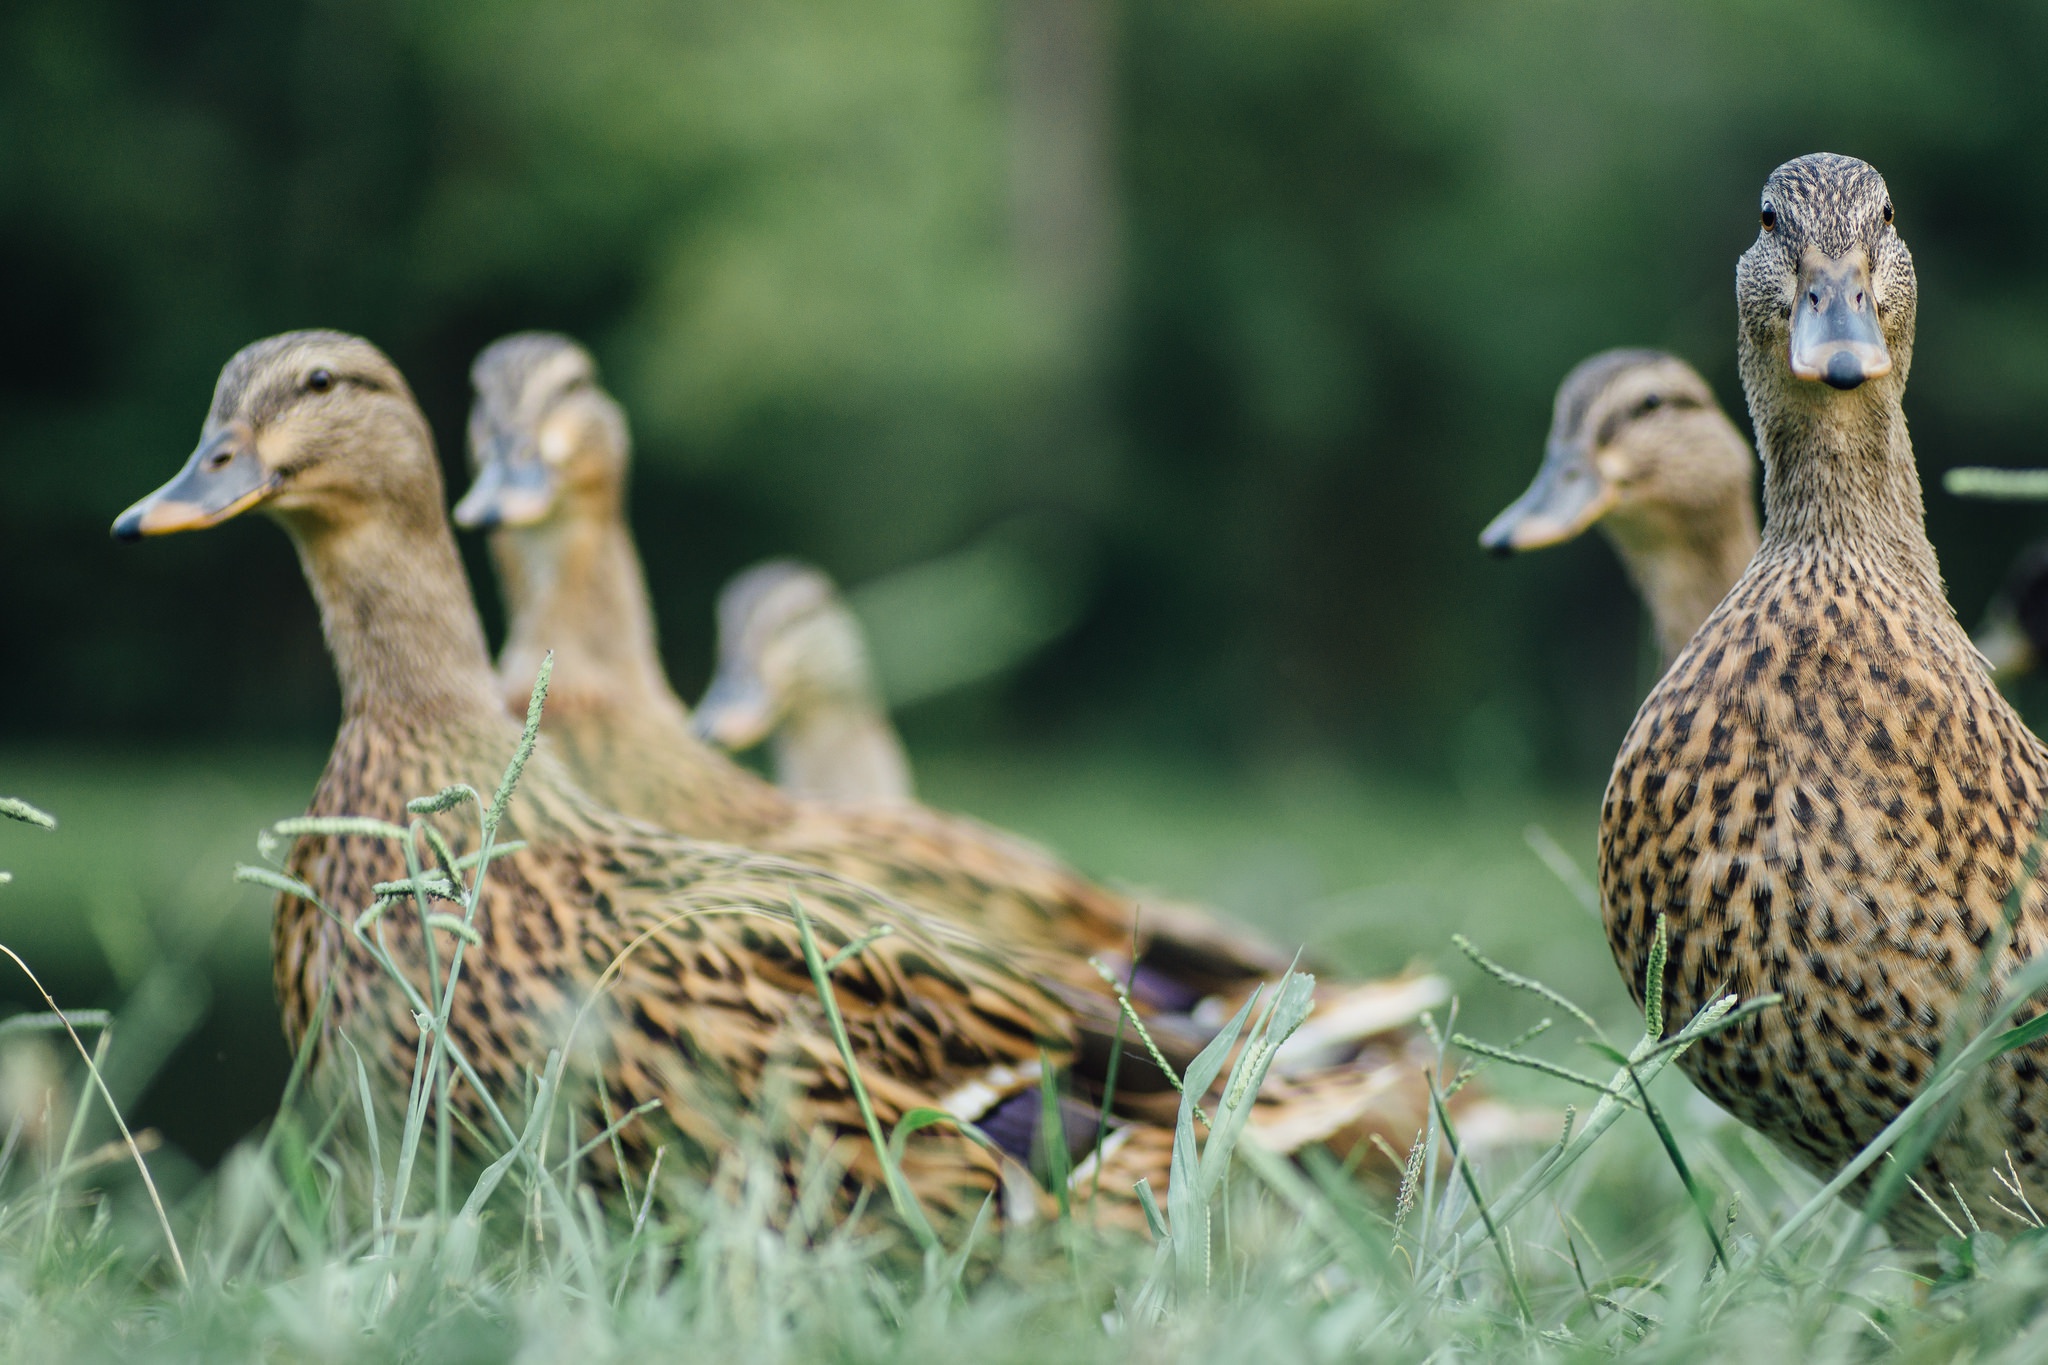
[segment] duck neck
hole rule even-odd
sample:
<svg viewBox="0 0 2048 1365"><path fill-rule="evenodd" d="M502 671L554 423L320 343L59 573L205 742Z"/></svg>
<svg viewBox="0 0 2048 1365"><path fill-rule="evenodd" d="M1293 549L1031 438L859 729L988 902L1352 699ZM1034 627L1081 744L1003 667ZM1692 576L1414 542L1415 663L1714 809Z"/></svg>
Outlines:
<svg viewBox="0 0 2048 1365"><path fill-rule="evenodd" d="M795 710L776 733L773 748L777 784L796 795L814 798L871 801L911 799L912 791L908 762L894 729L870 699L827 697Z"/></svg>
<svg viewBox="0 0 2048 1365"><path fill-rule="evenodd" d="M1760 544L1756 514L1746 482L1741 495L1713 508L1693 509L1664 525L1642 526L1614 517L1604 524L1628 574L1649 609L1664 663L1668 667L1742 574Z"/></svg>
<svg viewBox="0 0 2048 1365"><path fill-rule="evenodd" d="M1801 393L1787 401L1757 404L1760 450L1765 468L1765 525L1762 543L1766 554L1839 561L1848 558L1894 577L1946 606L1937 560L1925 531L1921 488L1897 384L1885 379L1848 393Z"/></svg>
<svg viewBox="0 0 2048 1365"><path fill-rule="evenodd" d="M503 732L506 718L497 706L487 644L452 534L439 515L405 518L390 509L341 522L291 521L287 523L320 611L324 635L341 683L345 721L383 715L475 729L486 735Z"/></svg>
<svg viewBox="0 0 2048 1365"><path fill-rule="evenodd" d="M505 687L523 697L547 652L555 653L556 696L565 712L588 700L610 708L680 710L660 663L652 610L641 564L617 501L598 508L572 508L540 525L501 531L493 540L493 551L507 599L509 626L499 668Z"/></svg>

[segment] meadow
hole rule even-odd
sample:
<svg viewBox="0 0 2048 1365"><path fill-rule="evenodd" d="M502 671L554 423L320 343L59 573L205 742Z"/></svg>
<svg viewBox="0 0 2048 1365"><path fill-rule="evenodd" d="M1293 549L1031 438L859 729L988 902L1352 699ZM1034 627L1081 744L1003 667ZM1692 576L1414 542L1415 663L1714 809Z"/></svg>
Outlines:
<svg viewBox="0 0 2048 1365"><path fill-rule="evenodd" d="M1972 623L2041 509L1947 497L1936 476L1961 464L2038 465L2048 372L2048 257L2030 249L2048 207L2048 9L2024 3L1551 0L1549 4L1075 0L737 6L700 0L22 3L0 18L0 788L57 821L1 817L0 1216L0 1363L56 1361L1134 1360L2032 1360L2047 1357L2048 1253L1961 1227L1931 1256L1904 1251L1689 1087L1624 989L1587 887L1602 776L1657 666L1614 556L1592 545L1492 564L1473 538L1530 479L1561 376L1590 352L1640 344L1686 357L1740 421L1731 266L1757 233L1759 180L1785 158L1828 147L1883 167L1924 283L1909 413L1950 599ZM117 547L107 522L187 457L221 362L251 339L314 325L373 338L407 375L459 490L474 358L507 331L557 328L586 342L634 426L633 517L671 674L692 698L710 671L714 597L742 565L797 553L855 592L891 582L907 640L1039 615L1033 642L951 716L908 721L923 795L1042 840L1100 878L1208 902L1343 972L1440 971L1456 999L1432 1018L1442 1086L1484 1086L1560 1136L1469 1159L1443 1122L1358 1172L1277 1162L1232 1137L1229 1112L1182 1116L1188 1171L1144 1234L1110 1234L1077 1216L918 1241L913 1211L838 1225L762 1178L666 1206L595 1199L558 1138L508 1122L484 1173L447 1163L431 1083L396 1128L302 1084L273 999L264 829L305 809L337 712L333 667L289 548L269 527ZM1899 1199L1914 1150L1977 1065L2021 1037L1991 1001L1870 1164ZM929 593L932 565L1014 581L1008 601ZM504 624L480 543L464 542L490 634ZM1246 1028L1282 1032L1299 999L1282 990ZM513 1112L546 1114L559 1097L541 1068ZM2048 722L2048 681L2022 707Z"/></svg>
<svg viewBox="0 0 2048 1365"><path fill-rule="evenodd" d="M1420 960L1452 977L1459 996L1432 1020L1448 1085L1464 1076L1557 1121L1559 1139L1467 1163L1440 1121L1391 1202L1328 1161L1288 1165L1237 1143L1225 1112L1181 1118L1189 1170L1145 1238L1095 1229L1085 1210L1034 1227L956 1232L925 1247L872 1221L836 1225L763 1179L674 1208L603 1210L537 1120L480 1179L438 1161L429 1104L397 1133L311 1101L281 1043L267 985L269 892L232 879L236 865L257 864L256 831L296 811L319 755L300 751L101 759L9 754L8 786L60 818L56 830L0 825L0 936L73 1012L94 1070L32 1009L0 1027L6 1130L0 1152L0 1358L12 1360L642 1360L727 1353L750 1360L1492 1359L2034 1359L2041 1349L2048 1256L2027 1236L2008 1243L1965 1227L1931 1259L1890 1248L1850 1208L1691 1092L1627 1000L1578 883L1593 829L1594 792L1463 793L1297 762L1235 775L1103 750L941 753L922 765L929 797L1040 836L1101 875L1203 896L1346 969L1389 971ZM1999 1044L1997 1016L1928 1088L1933 1098ZM1923 1112L1893 1134L1909 1152ZM1462 934L1499 967L1459 950Z"/></svg>

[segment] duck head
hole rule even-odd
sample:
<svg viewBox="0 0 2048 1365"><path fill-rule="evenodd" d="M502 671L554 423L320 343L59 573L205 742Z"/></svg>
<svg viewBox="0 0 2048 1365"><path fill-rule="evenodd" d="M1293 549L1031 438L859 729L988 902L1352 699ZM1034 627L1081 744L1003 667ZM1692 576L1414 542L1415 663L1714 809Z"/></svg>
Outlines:
<svg viewBox="0 0 2048 1365"><path fill-rule="evenodd" d="M469 447L475 480L452 514L465 529L529 528L548 521L564 510L587 502L613 509L623 500L629 435L621 408L599 386L595 362L584 348L563 335L535 332L507 336L482 351L471 369L476 396L469 424Z"/></svg>
<svg viewBox="0 0 2048 1365"><path fill-rule="evenodd" d="M1895 400L1910 363L1917 289L1911 256L1893 225L1893 203L1882 176L1864 161L1832 154L1813 154L1783 164L1768 177L1760 202L1758 237L1739 262L1737 286L1743 378L1754 408L1760 394L1793 411L1833 403Z"/></svg>
<svg viewBox="0 0 2048 1365"><path fill-rule="evenodd" d="M718 667L711 685L692 715L697 735L728 749L743 750L762 742L791 715L825 701L872 698L873 686L865 645L859 626L829 577L813 567L789 559L765 563L738 575L722 592L718 607Z"/></svg>
<svg viewBox="0 0 2048 1365"><path fill-rule="evenodd" d="M121 513L111 530L122 541L212 527L258 507L302 534L359 519L372 510L431 508L438 517L442 486L429 430L403 377L379 349L361 338L331 331L300 331L257 341L236 354L221 372L197 449L174 479Z"/></svg>
<svg viewBox="0 0 2048 1365"><path fill-rule="evenodd" d="M1562 543L1600 522L1617 538L1676 539L1698 517L1751 499L1754 461L1746 443L1718 405L1708 384L1683 360L1654 350L1622 349L1597 354L1572 369L1558 391L1542 464L1528 490L1490 523L1480 535L1480 546L1500 556Z"/></svg>

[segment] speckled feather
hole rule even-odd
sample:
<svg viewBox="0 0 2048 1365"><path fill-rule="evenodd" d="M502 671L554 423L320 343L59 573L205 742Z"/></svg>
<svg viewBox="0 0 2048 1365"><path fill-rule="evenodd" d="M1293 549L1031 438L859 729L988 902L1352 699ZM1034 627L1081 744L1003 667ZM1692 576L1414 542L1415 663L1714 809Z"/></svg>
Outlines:
<svg viewBox="0 0 2048 1365"><path fill-rule="evenodd" d="M624 419L599 386L588 354L566 337L522 333L486 348L472 369L478 397L470 423L473 460L493 450L560 443L557 508L540 525L495 531L492 548L508 603L509 635L499 661L500 690L509 708L521 712L542 654L555 653L558 700L546 726L579 782L616 808L693 836L745 844L844 873L924 911L1009 943L1071 991L1092 992L1099 986L1085 957L1127 958L1133 942L1192 1000L1284 972L1291 959L1250 934L1183 907L1142 901L1093 884L1041 848L974 820L911 803L855 804L794 800L701 742L662 671L643 577L622 510L627 450Z"/></svg>
<svg viewBox="0 0 2048 1365"><path fill-rule="evenodd" d="M1639 999L1656 916L1668 917L1672 942L1663 1006L1674 1027L1718 995L1782 993L1784 1004L1696 1047L1681 1063L1709 1096L1824 1175L1835 1172L1909 1103L1935 1064L2043 812L2048 755L1994 688L1947 602L1922 522L1919 485L1900 404L1912 342L1916 282L1877 172L1848 158L1808 157L1779 169L1765 187L1776 221L1744 258L1739 278L1743 372L1767 470L1765 537L1754 563L1649 696L1623 744L1602 808L1600 877L1611 947ZM1994 1172L2010 1157L2038 1201L2048 1148L2039 1124L2048 1117L2038 1046L1996 1062L1931 1155L1920 1180L1959 1224L1958 1197L1985 1226L2006 1225ZM1893 370L1846 393L1793 378L1785 354L1799 258L1809 247L1834 257L1863 248ZM2033 883L1994 982L2040 950L2048 923L2048 893ZM1908 1195L1888 1217L1895 1235L1925 1242L1945 1226L1923 1200Z"/></svg>
<svg viewBox="0 0 2048 1365"><path fill-rule="evenodd" d="M568 1024L606 970L625 953L624 964L580 1034L618 1104L660 1099L668 1131L685 1139L701 1164L730 1148L771 1057L801 1098L800 1129L815 1123L855 1139L855 1174L872 1178L861 1120L819 1011L788 905L799 898L827 954L881 923L892 930L834 972L835 992L883 1123L1003 1069L1027 1077L1043 1055L1059 1066L1069 1058L1069 1025L1060 1003L987 953L955 939L941 944L911 915L840 877L736 847L689 842L602 811L574 790L544 754L530 764L505 833L530 845L493 863L450 1033L499 1098L520 1093L526 1070L564 1043ZM276 960L288 1038L297 1043L329 972L335 974L335 1025L367 1052L377 1040L385 1095L402 1096L418 1043L402 994L348 932L302 901L284 897L276 922ZM489 791L514 738L367 714L346 722L308 812L403 820L405 796L463 781ZM373 899L372 884L406 875L392 846L359 838L302 838L289 868L347 918ZM981 1148L937 1129L919 1139L925 1198L948 1213L970 1211L999 1186L999 1165ZM392 953L425 986L419 919L403 906L386 913L380 925ZM627 1145L641 1151L654 1135L634 1130ZM468 1096L470 1120L488 1132L487 1119ZM458 848L462 821L442 819ZM442 937L443 962L456 941Z"/></svg>
<svg viewBox="0 0 2048 1365"><path fill-rule="evenodd" d="M1031 1104L1040 1063L1080 1067L1075 1010L1018 963L1015 945L928 918L868 885L772 853L684 838L608 810L581 792L544 743L528 765L503 833L528 842L491 866L448 1033L501 1104L521 1094L552 1048L570 1046L579 1103L596 1075L619 1106L656 1100L660 1113L622 1133L629 1155L646 1159L649 1143L680 1139L678 1170L700 1171L749 1148L737 1139L750 1130L784 1155L792 1184L818 1151L845 1165L844 1196L872 1187L878 1167L801 953L789 904L800 899L827 953L885 925L890 931L833 972L834 995L883 1127L927 1105L973 1120L1008 1097ZM224 371L199 455L157 496L166 529L197 529L259 504L292 534L343 686L343 721L309 813L403 820L406 800L460 783L490 792L519 739L500 702L480 624L443 510L431 435L401 376L372 345L338 333L293 333L247 347ZM284 895L275 918L275 971L288 1037L300 1041L330 983L334 999L314 1055L330 1084L348 1076L344 1038L372 1067L382 1104L401 1106L420 1040L408 999L348 928L380 882L404 875L398 850L357 836L300 838L288 866L327 909ZM914 1135L905 1170L935 1216L963 1216L1017 1189L1015 1165L941 1125ZM1279 1133L1345 1132L1372 1097L1362 1086L1302 1081L1265 1105ZM372 925L416 988L427 982L419 916L398 905ZM492 1132L479 1097L459 1083L452 1098L478 1131ZM791 1095L771 1131L760 1106L782 1087ZM459 852L464 821L453 813L433 817Z"/></svg>

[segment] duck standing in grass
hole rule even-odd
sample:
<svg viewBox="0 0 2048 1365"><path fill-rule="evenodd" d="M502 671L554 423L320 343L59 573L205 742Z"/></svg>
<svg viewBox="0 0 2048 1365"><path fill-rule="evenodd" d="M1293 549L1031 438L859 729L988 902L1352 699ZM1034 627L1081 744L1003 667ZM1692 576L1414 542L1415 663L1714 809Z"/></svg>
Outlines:
<svg viewBox="0 0 2048 1365"><path fill-rule="evenodd" d="M1666 668L1736 581L1757 548L1759 537L1753 491L1755 457L1698 372L1675 356L1654 350L1620 349L1596 354L1570 371L1558 391L1543 462L1529 489L1483 530L1480 545L1501 556L1563 543L1597 524L1613 545L1649 611Z"/></svg>
<svg viewBox="0 0 2048 1365"><path fill-rule="evenodd" d="M1972 1033L1979 1003L1972 983L1986 948L1992 990L2048 944L2048 891L2030 879L2008 942L2001 906L2018 881L2048 793L2048 754L1994 688L1949 604L1924 526L1919 482L1901 403L1914 339L1917 280L1883 178L1863 161L1817 154L1781 165L1764 184L1758 235L1737 269L1740 366L1766 473L1764 536L1757 557L1649 695L1623 744L1603 802L1598 869L1609 937L1620 968L1639 998L1659 916L1670 926L1663 1016L1678 1025L1723 993L1782 996L1782 1003L1693 1048L1682 1063L1706 1094L1823 1175L1834 1173L1881 1131L1924 1085L1953 1027ZM2039 1045L2009 1053L1986 1067L1917 1175L1926 1195L1895 1202L1885 1220L1897 1237L1925 1241L1954 1225L2009 1226L2013 1197L1993 1175L2010 1163L2039 1205L2048 1150L2048 1091Z"/></svg>
<svg viewBox="0 0 2048 1365"><path fill-rule="evenodd" d="M589 352L559 334L523 332L486 347L471 369L477 394L468 429L477 478L453 514L460 525L489 529L510 625L498 667L500 696L522 711L540 659L551 651L556 661L547 728L578 782L618 810L691 836L746 844L851 876L915 907L1044 957L1048 966L1079 964L1092 955L1125 968L1135 940L1140 954L1132 991L1147 1005L1177 1013L1212 995L1234 995L1287 969L1290 955L1196 911L1112 892L1082 877L1044 850L977 821L908 802L854 803L799 800L736 765L699 739L661 667L645 581L623 509L629 451L625 416L599 384ZM1440 977L1410 977L1322 988L1314 1027L1325 1037L1370 1037L1403 1027L1448 995Z"/></svg>
<svg viewBox="0 0 2048 1365"><path fill-rule="evenodd" d="M699 737L736 752L770 742L777 786L800 798L855 803L911 802L912 778L903 746L883 707L860 624L827 575L814 567L791 560L772 560L742 572L727 584L718 601L718 665L710 687L695 711L694 728Z"/></svg>
<svg viewBox="0 0 2048 1365"><path fill-rule="evenodd" d="M1076 1011L1014 962L1012 945L938 925L852 879L766 853L679 837L609 810L584 794L544 746L531 757L510 809L507 833L525 842L490 865L447 1035L491 1093L509 1104L588 1007L574 1057L603 1080L614 1106L658 1105L660 1125L632 1124L620 1137L642 1171L655 1141L678 1141L690 1170L707 1170L747 1149L751 1131L785 1155L793 1184L821 1148L847 1163L846 1194L877 1184L881 1168L803 953L792 903L803 905L828 956L886 928L831 971L832 992L883 1131L926 1106L980 1124L1006 1148L996 1155L943 1124L913 1134L902 1161L909 1184L935 1214L969 1215L1003 1189L1037 1134L1041 1066L1059 1067L1082 1104L1091 1092ZM295 332L245 347L223 370L199 446L181 473L114 523L120 540L207 528L259 507L286 528L312 588L343 691L343 720L308 813L407 823L409 799L463 783L488 793L518 744L443 508L440 470L426 422L396 368L370 343L336 332ZM333 994L314 1053L325 1075L359 1048L381 1099L402 1106L423 1041L409 992L376 962L356 917L407 871L393 844L365 836L311 833L295 842L288 870L319 902L282 893L273 930L275 976L289 1038L301 1041L330 982ZM1278 1081L1262 1094L1253 1126L1282 1150L1343 1134L1406 1137L1417 1115L1388 1099L1413 1093L1403 1062ZM1169 1133L1151 1122L1117 1119L1099 1152L1105 1190L1124 1198L1139 1175L1164 1189ZM415 992L467 935L423 923L407 902L374 923ZM769 1076L786 1076L794 1093L788 1124L767 1132L751 1126ZM492 1114L468 1083L456 1081L452 1098L477 1132L494 1133ZM465 845L457 822L431 815L458 858ZM1092 1112L1072 1129L1078 1155L1096 1133Z"/></svg>

